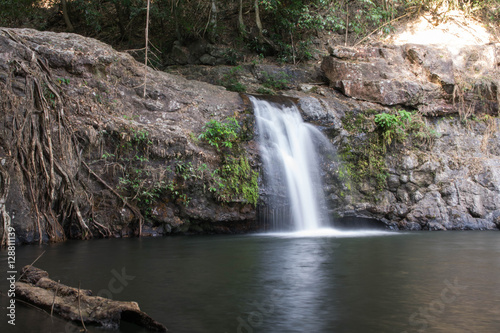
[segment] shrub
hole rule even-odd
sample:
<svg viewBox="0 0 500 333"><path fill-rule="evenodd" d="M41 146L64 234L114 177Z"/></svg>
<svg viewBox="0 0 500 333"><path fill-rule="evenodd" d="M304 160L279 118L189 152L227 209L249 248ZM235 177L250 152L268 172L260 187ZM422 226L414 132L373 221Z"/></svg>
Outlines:
<svg viewBox="0 0 500 333"><path fill-rule="evenodd" d="M232 148L233 144L237 139L240 128L238 121L234 117L226 118L226 122L223 123L213 119L206 123L203 127L204 132L200 134L198 138L207 142L211 145L216 147L219 151L221 146L229 148Z"/></svg>
<svg viewBox="0 0 500 333"><path fill-rule="evenodd" d="M219 82L219 84L223 86L227 89L231 91L238 92L245 92L246 90L246 86L240 82L239 81L239 74L242 70L242 66L237 66L232 68L229 72L230 73L225 74Z"/></svg>

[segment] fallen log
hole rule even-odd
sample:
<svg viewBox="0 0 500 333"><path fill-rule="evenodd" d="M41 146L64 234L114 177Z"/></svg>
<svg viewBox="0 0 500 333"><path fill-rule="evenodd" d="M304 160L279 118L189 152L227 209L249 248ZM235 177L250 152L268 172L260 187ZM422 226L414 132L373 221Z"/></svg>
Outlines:
<svg viewBox="0 0 500 333"><path fill-rule="evenodd" d="M50 312L52 308L54 313L65 319L78 323L100 326L105 328L116 329L119 327L121 321L127 321L148 329L152 331L163 332L167 331L166 327L153 319L141 310L136 302L117 301L97 296L92 296L92 291L70 287L50 279L47 272L38 268L28 265L21 270L21 275L19 280L16 284L16 298L17 298Z"/></svg>

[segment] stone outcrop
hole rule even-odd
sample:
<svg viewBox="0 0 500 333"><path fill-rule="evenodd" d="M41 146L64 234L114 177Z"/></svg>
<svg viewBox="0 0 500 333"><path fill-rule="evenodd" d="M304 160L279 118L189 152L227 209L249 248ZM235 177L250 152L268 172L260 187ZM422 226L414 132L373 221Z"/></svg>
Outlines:
<svg viewBox="0 0 500 333"><path fill-rule="evenodd" d="M349 122L361 113L368 120L373 113L390 112L389 107L417 111L426 117L426 125L436 138L431 145L421 146L393 143L386 154L387 179L382 189L376 190L367 183L350 190L338 190L341 181L332 176L327 187L333 213L341 217L357 216L377 219L396 229L431 230L497 229L500 210L500 134L498 82L499 74L498 45L468 46L453 50L441 47L409 44L400 46L384 45L354 48L338 47L330 48L330 56L325 57L322 66L333 88L345 95L372 105L357 103L358 107L343 110L337 106L332 109L319 97L315 114L324 114L319 119L325 126L332 117L328 113L336 113L344 125L353 126ZM339 148L347 141L360 146L367 143L367 135L376 131L375 127L351 133L340 128L338 124L328 132ZM311 111L304 111L306 117Z"/></svg>
<svg viewBox="0 0 500 333"><path fill-rule="evenodd" d="M330 55L324 58L322 68L330 81L331 86L350 97L389 106L398 105L415 108L426 114L433 115L444 115L457 112L473 112L498 114L499 100L498 91L500 83L498 76L500 45L492 44L482 46L446 47L407 44L405 45L384 45L354 48L344 47L333 47L329 49Z"/></svg>
<svg viewBox="0 0 500 333"><path fill-rule="evenodd" d="M384 223L389 228L407 230L498 230L500 211L500 120L496 117L487 117L482 120L463 122L457 117L440 117L427 119L427 126L437 135L432 144L421 146L414 146L410 143L391 143L382 159L385 165L380 171L388 172L382 188L377 189L370 183L353 184L349 180L349 176L339 174L339 170L344 162L341 157L333 160L326 158L323 162L325 181L325 191L331 215L342 225L354 218L377 220ZM346 142L356 145L350 148L355 150L369 144L367 137L376 131L375 126L352 132L346 130L344 126L353 126L353 115L362 115L373 122L373 113L391 112L389 109L375 103L358 101L339 96L337 92L325 90L323 96L289 92L290 96L297 98L305 119L317 124L339 150L350 151ZM357 168L355 164L352 172L356 172Z"/></svg>
<svg viewBox="0 0 500 333"><path fill-rule="evenodd" d="M160 235L172 232L228 232L252 230L256 228L254 206L237 197L222 199L209 190L210 173L220 167L221 156L215 148L197 139L207 121L213 119L221 121L235 115L243 126L250 115L239 95L220 87L148 69L145 96L144 89L145 68L128 54L115 51L106 44L74 34L61 34L24 29L1 29L0 34L0 85L2 101L1 121L0 156L3 180L8 180L9 187L3 186L6 202L4 208L16 230L17 242L24 243L59 240L68 237L115 236ZM255 170L258 166L252 128L243 128L242 132L251 134L240 142L244 156ZM20 153L38 157L33 165L22 159ZM24 122L34 123L22 128ZM141 194L144 201L137 201ZM149 202L147 196L155 196ZM38 132L31 131L34 125Z"/></svg>
<svg viewBox="0 0 500 333"><path fill-rule="evenodd" d="M253 139L253 116L247 98L215 84L232 74L230 67L194 66L172 68L171 74L147 69L146 93L144 97L144 65L98 41L72 34L60 34L24 29L0 29L0 130L5 134L0 137L0 232L3 236L8 223L14 226L18 243L62 240L66 238L125 237L139 234L157 236L175 232L188 233L248 232L262 227L257 220L256 206L240 195L221 191L221 171L229 152L226 148L218 150L198 137L209 120L223 121L229 117L236 117L241 127L236 159L246 160L252 171L260 171L257 142ZM500 146L498 110L498 46L492 44L455 50L417 45L391 46L380 45L356 48L334 47L321 65L331 87L317 68L257 64L242 66L236 78L256 92L265 82L285 78L281 93L296 100L306 121L317 124L339 150L366 146L368 136L374 133L373 115L399 108L419 111L429 128L437 134L432 144L421 146L398 142L392 143L382 157L386 178L379 189L368 180L353 187L347 185L346 176L338 173L345 161L324 156L325 191L332 216L347 221L358 218L380 221L390 228L415 230L470 229L494 229L500 226ZM372 121L361 131L351 131L358 116ZM265 184L259 183L261 194L267 194ZM203 52L211 49L201 45Z"/></svg>

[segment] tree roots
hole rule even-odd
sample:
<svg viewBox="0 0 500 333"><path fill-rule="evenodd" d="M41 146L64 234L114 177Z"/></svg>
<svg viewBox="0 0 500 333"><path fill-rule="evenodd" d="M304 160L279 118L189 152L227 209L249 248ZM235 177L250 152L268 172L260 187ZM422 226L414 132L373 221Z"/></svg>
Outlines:
<svg viewBox="0 0 500 333"><path fill-rule="evenodd" d="M25 55L21 61L19 57L9 63L10 72L5 84L0 81L0 104L4 126L4 140L2 144L7 157L5 166L0 165L0 221L4 227L1 246L6 242L6 226L11 222L5 206L10 186L10 176L17 170L22 176L22 191L31 204L35 219L34 231L40 243L45 239L51 241L61 241L67 237L89 239L95 234L107 237L112 233L107 227L93 219L93 203L85 191L83 181L79 179L79 172L82 162L80 154L82 148L75 137L67 115L71 112L69 99L52 78L47 62L11 31L1 30L13 39ZM140 227L144 219L134 207L130 207L138 217ZM21 92L14 87L19 87L19 82L23 82L24 86Z"/></svg>

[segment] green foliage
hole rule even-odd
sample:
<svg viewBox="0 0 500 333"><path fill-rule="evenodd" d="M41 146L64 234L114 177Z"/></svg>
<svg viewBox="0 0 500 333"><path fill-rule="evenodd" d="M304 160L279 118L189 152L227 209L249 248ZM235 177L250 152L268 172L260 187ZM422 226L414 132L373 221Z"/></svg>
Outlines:
<svg viewBox="0 0 500 333"><path fill-rule="evenodd" d="M17 27L22 26L25 20L30 20L42 21L43 19L41 16L42 12L40 8L43 2L42 0L0 0L0 26L5 27Z"/></svg>
<svg viewBox="0 0 500 333"><path fill-rule="evenodd" d="M237 51L231 48L225 50L222 55L224 59L227 64L235 66L242 57L241 56Z"/></svg>
<svg viewBox="0 0 500 333"><path fill-rule="evenodd" d="M55 107L56 103L56 96L52 90L47 86L48 85L44 83L42 84L43 88L43 93L46 100L54 107Z"/></svg>
<svg viewBox="0 0 500 333"><path fill-rule="evenodd" d="M259 194L258 183L258 173L251 168L248 160L244 152L239 148L239 143L244 140L246 136L243 132L237 120L233 117L229 117L223 123L212 119L203 126L204 131L199 137L217 148L220 155L222 165L220 169L210 170L207 165L202 165L197 169L202 172L208 180L208 191L214 194L217 199L222 202L232 202L240 200L256 206ZM188 175L192 172L189 165L183 166L179 173ZM224 153L218 148L221 146L225 147ZM188 178L191 176L184 176Z"/></svg>
<svg viewBox="0 0 500 333"><path fill-rule="evenodd" d="M310 1L292 0L288 1L276 0L262 0L261 2L265 15L267 21L273 23L266 26L270 38L278 47L278 52L277 57L280 62L293 62L310 59L312 56L311 39L315 36L318 31L323 31L336 30L345 26L342 11L342 3L337 1L315 0ZM256 52L267 54L269 50L261 50L261 52Z"/></svg>
<svg viewBox="0 0 500 333"><path fill-rule="evenodd" d="M354 114L348 114L342 119L344 127L350 134L345 139L340 146L339 153L343 163L339 169L339 176L350 189L357 187L361 184L368 183L376 190L380 190L384 188L388 174L385 162L385 157L390 146L394 147L395 141L405 146L410 144L415 147L424 148L432 144L438 134L428 126L422 116L417 113L401 110L396 110L390 113L377 113L373 110L369 110L364 113Z"/></svg>
<svg viewBox="0 0 500 333"><path fill-rule="evenodd" d="M268 44L262 43L261 42L257 37L255 37L249 40L248 40L246 45L249 50L254 52L258 54L260 59L264 57L264 56L269 54L272 53L272 49Z"/></svg>
<svg viewBox="0 0 500 333"><path fill-rule="evenodd" d="M220 122L213 119L206 123L203 127L204 132L199 135L198 138L207 142L211 145L216 147L219 151L221 146L224 147L231 148L238 138L238 134L240 130L240 126L237 120L233 117L228 117L225 122Z"/></svg>
<svg viewBox="0 0 500 333"><path fill-rule="evenodd" d="M243 154L238 157L228 156L225 161L220 171L218 169L215 174L214 181L217 187L212 187L214 190L218 188L217 193L219 200L228 202L236 200L241 196L243 200L253 205L256 205L259 197L258 180L258 173L252 170L247 159Z"/></svg>
<svg viewBox="0 0 500 333"><path fill-rule="evenodd" d="M407 125L412 121L411 113L404 110L399 110L396 114L382 113L375 115L374 121L380 130L382 134L384 145L390 145L393 140L402 141L406 140L407 134Z"/></svg>
<svg viewBox="0 0 500 333"><path fill-rule="evenodd" d="M270 74L266 72L261 72L262 79L261 77L262 86L265 88L276 90L280 90L287 89L289 84L289 80L290 76L286 73L282 71L279 72L274 74Z"/></svg>
<svg viewBox="0 0 500 333"><path fill-rule="evenodd" d="M201 179L203 178L203 174L205 170L208 170L208 166L205 164L201 164L201 165L197 167L193 166L192 162L175 161L175 169L176 175L181 177L184 181L192 179Z"/></svg>
<svg viewBox="0 0 500 333"><path fill-rule="evenodd" d="M147 130L143 130L139 129L139 130L132 129L133 138L132 136L132 138L135 143L141 144L145 144L150 145L153 143L150 139L149 137L149 133Z"/></svg>
<svg viewBox="0 0 500 333"><path fill-rule="evenodd" d="M434 138L438 137L438 134L427 126L421 115L403 110L396 110L394 114L386 113L375 114L374 121L378 128L382 141L384 149L394 141L404 142L410 134L414 140L415 138L415 144L424 144L428 145L432 144Z"/></svg>
<svg viewBox="0 0 500 333"><path fill-rule="evenodd" d="M151 217L151 208L160 200L167 202L171 200L180 205L188 206L194 194L210 193L217 200L221 202L233 202L237 201L246 202L256 205L258 197L258 173L252 170L246 156L239 147L239 143L246 138L241 127L235 117L230 117L221 122L213 120L206 123L200 136L200 140L206 141L215 147L220 154L221 162L221 168L212 170L210 166L195 160L177 159L158 164L156 160L150 160L149 147L152 143L149 133L142 129L123 129L120 133L112 134L103 131L103 135L110 135L120 142L113 153L106 151L102 154L101 159L107 168L111 168L119 173L118 178L118 190L125 200L137 206L146 217Z"/></svg>
<svg viewBox="0 0 500 333"><path fill-rule="evenodd" d="M180 193L177 189L177 184L173 179L152 181L152 175L150 171L146 169L132 168L121 177L119 177L119 184L118 189L123 193L128 194L128 199L136 204L143 212L147 217L151 212L151 205L167 194L174 199L180 199L186 206L189 204L190 198L186 194Z"/></svg>
<svg viewBox="0 0 500 333"><path fill-rule="evenodd" d="M106 167L112 167L113 172L119 172L118 183L118 190L129 203L134 204L140 209L145 216L149 216L151 212L151 205L161 198L168 197L174 200L177 200L185 205L189 205L190 199L187 194L182 191L183 187L178 183L183 179L187 179L192 171L191 162L184 166L175 163L175 172L170 165L155 167L155 163L150 161L149 147L153 143L147 130L133 128L131 129L125 128L119 133L109 134L105 131L102 132L103 135L109 135L119 142L115 145L116 149L113 153L106 151L102 154L101 158L105 163Z"/></svg>
<svg viewBox="0 0 500 333"><path fill-rule="evenodd" d="M70 79L68 78L57 78L56 81L59 85L68 85L70 83Z"/></svg>
<svg viewBox="0 0 500 333"><path fill-rule="evenodd" d="M115 156L116 155L111 153L105 152L104 152L102 156L102 159L114 158Z"/></svg>
<svg viewBox="0 0 500 333"><path fill-rule="evenodd" d="M274 91L263 87L259 87L256 91L258 94L269 95L275 95L276 93Z"/></svg>
<svg viewBox="0 0 500 333"><path fill-rule="evenodd" d="M248 49L258 54L276 56L279 61L294 62L310 59L316 51L312 42L318 35L328 34L332 32L342 34L347 30L352 40L359 40L375 29L406 13L423 13L430 10L434 15L439 14L437 8L442 5L450 10L459 9L471 16L489 20L489 24L495 27L500 19L500 0L293 0L259 0L265 40L251 33L240 37ZM195 40L208 39L216 45L224 38L223 45L230 37L238 43L234 36L237 32L234 14L237 9L237 3L233 0L217 0L217 23L212 25L211 1L165 0L151 1L150 14L149 37L152 45L165 55L169 53L174 42L178 41L184 45ZM68 0L68 13L76 32L82 35L94 37L110 43L120 44L121 48L135 48L140 39L135 32L145 26L146 13L144 0ZM60 13L61 0L1 0L0 5L0 26L11 27L32 27L41 30L61 29L62 19L60 14L54 17L54 13ZM254 21L253 0L243 0L245 25L251 30ZM228 63L235 64L242 58L230 48L223 56ZM391 31L391 24L381 27L386 32ZM233 88L241 92L244 86L236 84ZM143 58L143 52L136 52L137 59Z"/></svg>
<svg viewBox="0 0 500 333"><path fill-rule="evenodd" d="M339 168L339 177L346 185L348 189L358 188L364 182L372 185L376 190L380 190L384 188L388 174L387 168L385 162L385 149L380 143L377 136L372 133L367 133L363 143L359 143L355 138L349 137L339 150L339 154L343 162Z"/></svg>
<svg viewBox="0 0 500 333"><path fill-rule="evenodd" d="M225 74L219 82L219 84L223 86L227 89L231 91L238 92L245 92L247 87L240 82L239 81L239 74L242 70L242 66L236 66L231 69L229 73Z"/></svg>
<svg viewBox="0 0 500 333"><path fill-rule="evenodd" d="M261 2L268 22L273 22L272 26L267 26L270 39L277 45L279 50L277 56L278 60L284 62L293 62L311 59L314 52L312 41L319 31L328 32L334 31L339 33L347 30L357 38L364 36L374 29L391 20L400 6L394 6L397 0L389 2L376 0L361 0L353 1L341 0L337 1L327 0L314 0L310 1L294 0L285 1L279 0L262 0ZM385 30L390 30L389 24Z"/></svg>
<svg viewBox="0 0 500 333"><path fill-rule="evenodd" d="M101 32L104 21L103 23L103 17L105 13L102 11L101 4L97 1L73 0L71 4L74 11L80 14L76 17L83 19L82 25L84 23L87 28L92 30L95 32Z"/></svg>

